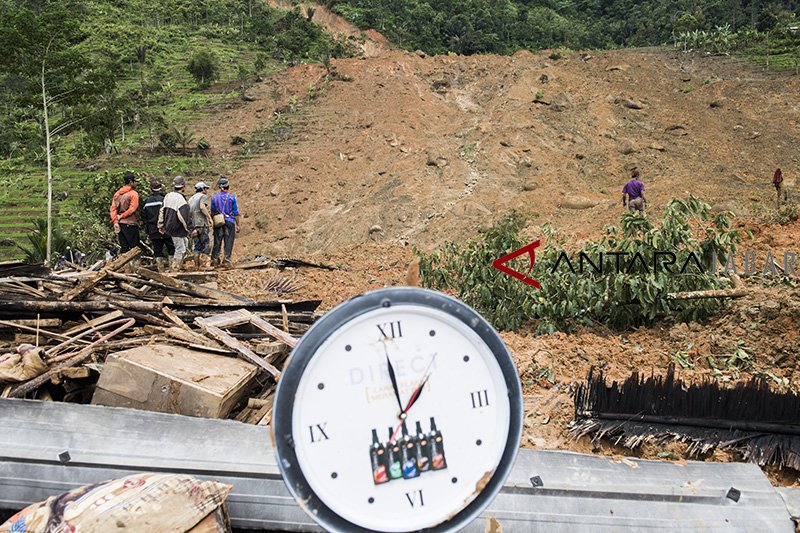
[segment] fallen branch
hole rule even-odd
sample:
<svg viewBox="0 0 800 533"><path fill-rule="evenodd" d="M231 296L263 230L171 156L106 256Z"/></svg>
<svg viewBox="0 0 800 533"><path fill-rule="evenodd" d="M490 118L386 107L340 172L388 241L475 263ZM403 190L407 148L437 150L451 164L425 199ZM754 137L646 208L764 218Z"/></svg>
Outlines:
<svg viewBox="0 0 800 533"><path fill-rule="evenodd" d="M746 296L751 292L748 289L738 288L732 289L713 290L697 291L691 291L667 294L667 300L684 300L708 298L740 298Z"/></svg>

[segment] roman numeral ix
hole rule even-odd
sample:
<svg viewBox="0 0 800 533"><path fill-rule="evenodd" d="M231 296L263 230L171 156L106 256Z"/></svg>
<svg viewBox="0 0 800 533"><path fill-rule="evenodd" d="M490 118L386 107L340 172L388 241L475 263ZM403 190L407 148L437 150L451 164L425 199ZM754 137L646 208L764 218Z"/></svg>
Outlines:
<svg viewBox="0 0 800 533"><path fill-rule="evenodd" d="M402 322L398 321L387 323L376 325L380 332L382 338L393 338L402 337L401 323Z"/></svg>
<svg viewBox="0 0 800 533"><path fill-rule="evenodd" d="M419 490L415 492L405 493L407 499L412 508L419 506L420 507L424 506L423 491Z"/></svg>
<svg viewBox="0 0 800 533"><path fill-rule="evenodd" d="M479 391L470 393L472 404L472 409L484 407L489 405L488 394L488 390Z"/></svg>
<svg viewBox="0 0 800 533"><path fill-rule="evenodd" d="M310 435L311 439L311 443L320 442L320 441L329 440L329 438L325 431L326 423L322 423L309 426Z"/></svg>

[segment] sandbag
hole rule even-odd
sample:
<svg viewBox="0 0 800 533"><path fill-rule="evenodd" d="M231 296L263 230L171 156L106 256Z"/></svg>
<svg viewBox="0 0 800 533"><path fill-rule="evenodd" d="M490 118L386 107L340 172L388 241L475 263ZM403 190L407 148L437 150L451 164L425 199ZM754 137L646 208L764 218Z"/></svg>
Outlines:
<svg viewBox="0 0 800 533"><path fill-rule="evenodd" d="M186 475L145 473L132 475L116 480L85 486L29 506L12 517L0 527L0 533L108 533L112 532L139 533L185 533L223 504L232 486L212 481L205 481Z"/></svg>
<svg viewBox="0 0 800 533"><path fill-rule="evenodd" d="M23 382L34 378L48 371L48 367L44 360L45 354L43 348L37 348L30 345L21 345L15 352L0 355L0 382Z"/></svg>

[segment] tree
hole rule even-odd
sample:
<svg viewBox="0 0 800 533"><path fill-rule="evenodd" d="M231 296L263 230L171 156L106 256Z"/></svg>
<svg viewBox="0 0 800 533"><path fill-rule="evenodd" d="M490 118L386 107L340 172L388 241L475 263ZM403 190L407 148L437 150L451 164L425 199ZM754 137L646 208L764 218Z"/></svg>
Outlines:
<svg viewBox="0 0 800 533"><path fill-rule="evenodd" d="M190 72L197 82L199 87L204 88L209 86L218 76L218 68L215 57L208 51L203 50L194 53L187 66L188 71Z"/></svg>
<svg viewBox="0 0 800 533"><path fill-rule="evenodd" d="M53 142L55 138L74 129L84 118L70 115L69 108L78 103L93 88L84 84L82 77L89 63L77 46L83 39L77 12L69 1L57 4L49 4L37 12L5 3L0 5L0 49L5 50L0 62L0 71L5 77L17 80L20 90L11 96L16 99L17 106L40 109L42 115L29 117L41 121L46 164L47 192L47 214L46 261L51 260L52 246L52 218ZM55 116L60 117L55 123L51 118ZM59 113L53 114L54 108L59 108Z"/></svg>

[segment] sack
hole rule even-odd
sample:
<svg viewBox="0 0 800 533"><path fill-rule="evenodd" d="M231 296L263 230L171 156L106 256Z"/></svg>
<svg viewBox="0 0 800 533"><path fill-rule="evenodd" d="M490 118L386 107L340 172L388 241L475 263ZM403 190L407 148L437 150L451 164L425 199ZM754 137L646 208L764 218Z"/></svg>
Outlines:
<svg viewBox="0 0 800 533"><path fill-rule="evenodd" d="M211 481L200 480L184 474L135 474L117 480L85 486L31 505L21 511L0 526L0 533L12 532L79 531L83 533L102 533L119 530L122 523L128 533L137 533L157 531L161 533L182 533L193 527L207 515L223 504L232 487L224 484Z"/></svg>
<svg viewBox="0 0 800 533"><path fill-rule="evenodd" d="M213 215L213 224L214 228L218 228L224 226L225 224L225 217L223 213L217 213Z"/></svg>

